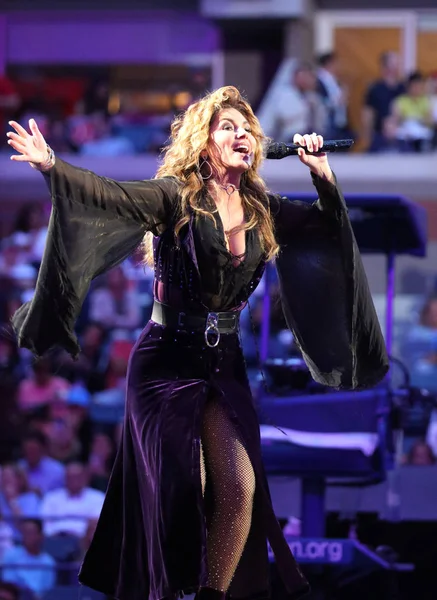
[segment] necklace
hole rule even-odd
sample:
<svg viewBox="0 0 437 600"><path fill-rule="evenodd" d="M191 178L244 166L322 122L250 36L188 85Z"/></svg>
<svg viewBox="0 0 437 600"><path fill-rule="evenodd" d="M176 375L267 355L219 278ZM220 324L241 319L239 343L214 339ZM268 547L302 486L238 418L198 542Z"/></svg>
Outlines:
<svg viewBox="0 0 437 600"><path fill-rule="evenodd" d="M225 185L219 184L219 187L223 189L227 194L229 196L230 196L235 192L239 192L240 190L240 188L236 188L236 186L232 184L229 184Z"/></svg>

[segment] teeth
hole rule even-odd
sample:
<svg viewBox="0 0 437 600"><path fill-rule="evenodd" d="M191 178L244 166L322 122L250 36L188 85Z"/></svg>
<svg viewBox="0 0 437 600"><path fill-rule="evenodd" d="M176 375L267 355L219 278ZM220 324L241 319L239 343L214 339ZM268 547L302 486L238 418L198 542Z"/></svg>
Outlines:
<svg viewBox="0 0 437 600"><path fill-rule="evenodd" d="M247 152L248 152L248 147L243 145L240 146L239 146L234 150L238 151L239 150L243 150Z"/></svg>

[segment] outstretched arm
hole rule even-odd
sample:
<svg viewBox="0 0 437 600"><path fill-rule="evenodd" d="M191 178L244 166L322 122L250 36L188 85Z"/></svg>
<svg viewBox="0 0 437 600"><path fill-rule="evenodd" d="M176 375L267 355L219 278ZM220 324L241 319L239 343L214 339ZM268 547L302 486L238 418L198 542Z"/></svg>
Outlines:
<svg viewBox="0 0 437 600"><path fill-rule="evenodd" d="M79 348L74 330L75 324L91 282L96 276L107 271L129 256L142 240L147 230L159 236L172 220L177 198L179 185L176 179L170 177L148 181L118 182L72 166L58 158L53 159L44 139L35 122L30 120L31 135L15 121L11 123L17 133L9 132L9 143L19 154L11 157L14 161L31 163L35 167L44 172L50 186L53 204L45 249L33 299L18 309L12 320L19 346L29 348L35 355L41 355L54 345L62 346L73 356L77 356Z"/></svg>
<svg viewBox="0 0 437 600"><path fill-rule="evenodd" d="M27 162L33 167L43 172L49 186L54 204L61 202L74 202L79 203L93 210L100 209L107 212L109 218L115 217L134 221L157 234L162 233L170 219L173 207L171 200L175 197L178 185L175 179L169 178L123 182L99 176L88 170L75 167L54 156L48 146L35 121L31 118L29 125L31 133L15 121L9 122L16 132L7 132L9 145L20 154L10 156L12 161Z"/></svg>
<svg viewBox="0 0 437 600"><path fill-rule="evenodd" d="M382 335L359 252L348 216L345 201L330 169L323 157L306 155L300 150L301 161L310 167L319 198L314 204L291 202L285 198L272 197L271 202L276 228L276 233L281 249L276 261L280 285L282 303L287 323L293 334L314 379L322 384L341 389L358 389L370 387L380 381L388 369L388 360ZM308 147L317 151L321 147L315 144ZM303 142L295 136L295 143Z"/></svg>

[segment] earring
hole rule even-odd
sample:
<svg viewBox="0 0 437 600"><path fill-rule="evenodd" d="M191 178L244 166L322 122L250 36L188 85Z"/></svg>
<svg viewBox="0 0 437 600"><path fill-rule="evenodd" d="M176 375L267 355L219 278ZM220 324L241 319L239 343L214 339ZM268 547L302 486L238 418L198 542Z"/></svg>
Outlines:
<svg viewBox="0 0 437 600"><path fill-rule="evenodd" d="M208 161L206 157L205 156L199 166L199 170L200 176L203 180L207 180L212 177L213 171L213 170L210 163ZM202 168L205 164L208 166L209 170L209 174L206 176L202 175Z"/></svg>

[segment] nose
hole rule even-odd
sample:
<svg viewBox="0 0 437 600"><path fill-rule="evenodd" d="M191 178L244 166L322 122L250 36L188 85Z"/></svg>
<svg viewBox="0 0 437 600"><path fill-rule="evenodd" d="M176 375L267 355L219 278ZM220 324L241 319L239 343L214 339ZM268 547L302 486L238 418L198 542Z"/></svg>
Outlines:
<svg viewBox="0 0 437 600"><path fill-rule="evenodd" d="M237 130L237 134L236 134L238 138L246 135L247 132L246 131L243 127L239 127Z"/></svg>

